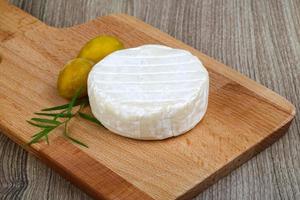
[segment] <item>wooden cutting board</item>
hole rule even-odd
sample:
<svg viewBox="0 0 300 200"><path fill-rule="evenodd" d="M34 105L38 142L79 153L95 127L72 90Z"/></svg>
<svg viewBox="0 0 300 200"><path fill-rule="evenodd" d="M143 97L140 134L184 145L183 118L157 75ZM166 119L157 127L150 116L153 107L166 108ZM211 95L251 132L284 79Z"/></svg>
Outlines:
<svg viewBox="0 0 300 200"><path fill-rule="evenodd" d="M31 135L38 130L30 126L24 121L33 117L33 113L43 108L62 104L67 102L58 96L56 89L56 81L59 71L68 60L73 59L85 42L98 35L105 34L115 35L128 47L151 43L162 44L188 50L201 59L209 72L210 78L210 91L208 111L205 117L194 129L183 135L175 138L161 141L138 141L115 135L103 128L76 118L69 128L73 136L88 144L90 148L84 148L63 139L58 131L50 136L50 146L42 142L25 149L37 156L51 167L57 170L65 177L80 187L95 198L116 199L188 199L194 196L221 178L275 141L286 132L295 114L295 108L284 98L213 59L199 52L191 47L132 17L125 15L113 15L100 18L82 25L61 29L50 27L18 9L0 0L0 56L2 57L0 65L0 127L2 132L19 144L24 144L30 140Z"/></svg>

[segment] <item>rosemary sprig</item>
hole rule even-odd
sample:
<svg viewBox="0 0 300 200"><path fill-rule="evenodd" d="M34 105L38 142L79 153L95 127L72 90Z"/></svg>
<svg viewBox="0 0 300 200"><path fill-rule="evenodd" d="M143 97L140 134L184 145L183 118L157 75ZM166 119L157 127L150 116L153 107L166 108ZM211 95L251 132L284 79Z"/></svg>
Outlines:
<svg viewBox="0 0 300 200"><path fill-rule="evenodd" d="M31 141L27 144L30 145L40 142L41 140L45 139L46 143L49 144L49 134L55 129L61 126L64 126L63 136L68 139L75 143L88 148L88 146L82 142L70 136L68 129L68 123L73 117L78 116L82 118L95 123L99 125L102 125L97 119L90 115L83 113L82 110L88 103L88 98L78 99L83 89L79 89L75 94L70 103L58 106L48 108L44 109L39 112L33 113L39 116L47 117L49 118L32 118L28 123L34 126L42 129L41 131L33 135ZM79 106L79 108L76 112L72 112L75 107ZM57 113L50 113L47 111L60 111Z"/></svg>

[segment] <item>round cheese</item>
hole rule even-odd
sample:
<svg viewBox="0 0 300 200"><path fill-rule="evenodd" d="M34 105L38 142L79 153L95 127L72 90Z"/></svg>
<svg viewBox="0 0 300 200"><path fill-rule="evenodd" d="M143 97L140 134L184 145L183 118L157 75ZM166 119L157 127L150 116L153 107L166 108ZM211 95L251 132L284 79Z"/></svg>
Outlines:
<svg viewBox="0 0 300 200"><path fill-rule="evenodd" d="M89 75L88 80L88 92L91 109L94 116L107 128L114 133L131 138L146 140L157 140L180 135L192 129L203 117L207 109L208 99L209 80L208 73L198 58L187 51L160 45L144 45L139 47L116 51L105 58L95 65Z"/></svg>

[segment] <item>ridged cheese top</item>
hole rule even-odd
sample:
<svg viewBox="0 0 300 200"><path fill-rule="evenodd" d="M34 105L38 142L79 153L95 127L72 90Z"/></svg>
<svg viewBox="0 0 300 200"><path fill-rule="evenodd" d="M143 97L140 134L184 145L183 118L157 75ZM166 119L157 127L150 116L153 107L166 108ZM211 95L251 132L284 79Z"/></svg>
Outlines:
<svg viewBox="0 0 300 200"><path fill-rule="evenodd" d="M206 111L208 92L208 74L199 59L187 51L168 47L160 45L146 45L135 48L127 49L118 51L111 54L95 65L89 75L88 82L88 93L93 114L109 129L116 133L129 137L139 139L161 139L177 135L187 131L198 123ZM183 123L181 126L176 123Z"/></svg>

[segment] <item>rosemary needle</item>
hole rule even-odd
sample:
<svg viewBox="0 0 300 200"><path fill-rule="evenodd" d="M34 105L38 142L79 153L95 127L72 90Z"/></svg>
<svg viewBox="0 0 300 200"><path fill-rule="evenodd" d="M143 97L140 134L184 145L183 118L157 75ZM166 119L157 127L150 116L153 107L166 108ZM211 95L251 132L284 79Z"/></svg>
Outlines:
<svg viewBox="0 0 300 200"><path fill-rule="evenodd" d="M62 110L68 108L70 103L66 104L58 106L47 108L40 110L43 111L53 111ZM74 103L74 106L77 106L83 103L87 103L88 101L88 99L87 98L83 98L78 100Z"/></svg>
<svg viewBox="0 0 300 200"><path fill-rule="evenodd" d="M100 121L99 121L94 117L90 115L80 112L79 111L79 116L84 119L88 120L99 125L102 125Z"/></svg>
<svg viewBox="0 0 300 200"><path fill-rule="evenodd" d="M71 114L57 113L45 113L37 112L33 114L44 116L48 116L57 117L57 118L53 120L56 120L58 118L68 118L72 116Z"/></svg>

